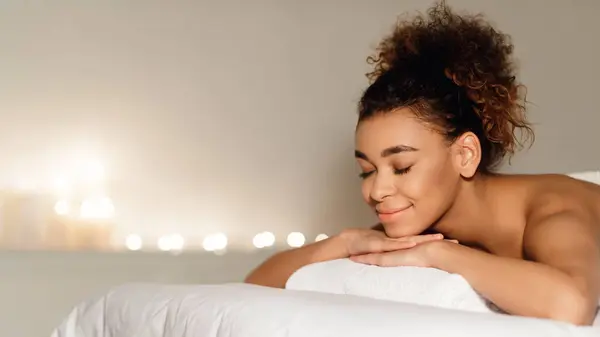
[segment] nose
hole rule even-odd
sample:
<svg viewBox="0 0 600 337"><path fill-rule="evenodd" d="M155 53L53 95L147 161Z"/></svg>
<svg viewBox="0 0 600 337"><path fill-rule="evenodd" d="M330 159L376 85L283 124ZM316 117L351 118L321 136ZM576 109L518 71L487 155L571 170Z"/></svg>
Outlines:
<svg viewBox="0 0 600 337"><path fill-rule="evenodd" d="M374 178L372 187L370 195L373 200L379 202L383 201L387 197L394 195L396 192L396 187L392 175L386 174L382 174L378 172Z"/></svg>

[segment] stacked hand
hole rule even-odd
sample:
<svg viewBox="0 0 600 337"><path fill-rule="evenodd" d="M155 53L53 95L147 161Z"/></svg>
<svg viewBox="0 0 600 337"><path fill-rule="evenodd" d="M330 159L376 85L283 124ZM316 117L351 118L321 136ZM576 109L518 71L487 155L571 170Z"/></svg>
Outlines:
<svg viewBox="0 0 600 337"><path fill-rule="evenodd" d="M349 229L340 234L346 245L347 252L351 260L360 263L389 267L398 266L433 267L432 258L434 253L431 251L441 242L448 241L458 243L454 240L444 240L443 234L431 234L410 236L401 238L389 238L382 232L370 229Z"/></svg>

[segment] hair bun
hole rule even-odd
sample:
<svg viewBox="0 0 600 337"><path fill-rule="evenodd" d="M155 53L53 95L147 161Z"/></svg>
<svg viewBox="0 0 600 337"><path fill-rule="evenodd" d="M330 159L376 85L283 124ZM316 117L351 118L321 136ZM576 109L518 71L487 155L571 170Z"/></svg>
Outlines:
<svg viewBox="0 0 600 337"><path fill-rule="evenodd" d="M368 57L368 62L374 65L374 70L366 75L373 82L386 72L402 72L427 85L433 84L439 88L444 86L446 81L463 89L467 97L472 103L473 111L480 118L485 137L492 143L493 151L498 153L497 158L514 153L517 147L523 144L516 135L517 128L523 132L520 136L533 137L533 132L525 118L525 87L516 82L515 67L512 59L513 47L509 36L498 31L484 20L483 15L457 15L450 10L443 0L429 9L426 16L420 15L410 20L400 20L395 27L393 33L381 41L374 56Z"/></svg>

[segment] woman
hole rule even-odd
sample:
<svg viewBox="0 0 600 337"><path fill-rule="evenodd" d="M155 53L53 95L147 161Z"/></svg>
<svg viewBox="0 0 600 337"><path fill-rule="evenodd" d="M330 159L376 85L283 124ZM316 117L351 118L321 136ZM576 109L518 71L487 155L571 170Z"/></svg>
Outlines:
<svg viewBox="0 0 600 337"><path fill-rule="evenodd" d="M515 78L511 55L513 48L507 36L495 30L479 16L457 16L442 3L430 9L427 16L399 23L391 35L382 40L375 57L369 59L375 66L369 77L373 82L364 93L359 105L355 156L362 170L362 191L365 200L379 216L380 227L372 229L349 229L326 240L275 255L251 273L246 282L273 287L283 287L292 273L307 264L348 257L357 262L382 266L416 266L436 268L461 275L481 294L509 314L554 319L581 325L592 324L600 295L600 186L559 175L504 175L494 173L494 168L522 144L516 135L533 136L532 131L524 115L524 97Z"/></svg>

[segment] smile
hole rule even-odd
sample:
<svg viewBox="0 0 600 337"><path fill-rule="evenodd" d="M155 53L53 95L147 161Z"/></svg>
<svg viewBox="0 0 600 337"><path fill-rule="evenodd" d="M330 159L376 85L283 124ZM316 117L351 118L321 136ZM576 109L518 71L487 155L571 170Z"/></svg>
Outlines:
<svg viewBox="0 0 600 337"><path fill-rule="evenodd" d="M404 212L412 207L412 205L410 206L399 209L380 211L376 211L379 218L382 222L387 222L392 220L398 216L404 213Z"/></svg>

